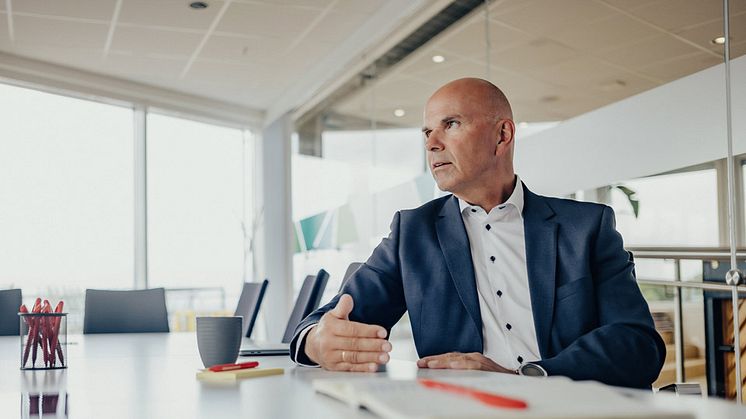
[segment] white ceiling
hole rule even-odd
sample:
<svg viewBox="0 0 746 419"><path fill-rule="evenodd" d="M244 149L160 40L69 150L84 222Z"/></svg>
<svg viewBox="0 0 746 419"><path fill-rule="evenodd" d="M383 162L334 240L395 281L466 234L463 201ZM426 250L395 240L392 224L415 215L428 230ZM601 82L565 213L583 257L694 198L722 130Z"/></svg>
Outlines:
<svg viewBox="0 0 746 419"><path fill-rule="evenodd" d="M411 7L401 7L401 0L208 0L209 8L197 11L187 6L191 0L0 0L0 52L53 63L263 110L272 106L282 92L295 84L378 13L387 13L386 18L394 21L409 16ZM380 34L368 33L369 42L373 43L386 34L382 28ZM390 13L392 2L402 14ZM422 6L431 0L408 2Z"/></svg>
<svg viewBox="0 0 746 419"><path fill-rule="evenodd" d="M505 91L512 103L516 120L529 122L564 120L617 101L722 62L722 47L711 43L712 38L722 35L722 0L492 0L489 15L491 80ZM450 80L466 76L487 77L486 21L483 7L425 45L370 86L343 100L335 108L335 112L360 117L375 117L377 121L408 126L420 126L424 102L437 87ZM731 57L746 54L746 0L731 0ZM432 55L443 55L447 60L440 64L432 63ZM405 110L405 117L396 117L392 112L398 108Z"/></svg>
<svg viewBox="0 0 746 419"><path fill-rule="evenodd" d="M273 110L314 93L320 77L333 78L346 72L342 65L381 43L395 26L443 0L206 0L211 5L202 11L188 8L189 0L0 0L0 51L261 110ZM489 13L491 80L503 88L512 100L518 121L564 120L721 62L721 48L709 42L722 32L721 0L492 0ZM335 106L336 112L407 126L419 126L424 100L442 83L463 76L486 76L485 15L481 10L454 25L414 53L374 83L375 95L365 88ZM746 0L731 0L732 56L746 54ZM446 63L434 64L430 58L437 53L446 56ZM402 119L392 116L397 107L407 111ZM378 22L394 22L386 27Z"/></svg>

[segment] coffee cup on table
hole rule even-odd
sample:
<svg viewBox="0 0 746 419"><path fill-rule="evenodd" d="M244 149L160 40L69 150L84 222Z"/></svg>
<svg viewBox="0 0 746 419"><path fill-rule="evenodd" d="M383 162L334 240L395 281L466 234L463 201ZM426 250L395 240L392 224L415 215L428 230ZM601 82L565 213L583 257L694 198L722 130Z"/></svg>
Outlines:
<svg viewBox="0 0 746 419"><path fill-rule="evenodd" d="M200 356L205 368L208 368L215 365L233 363L237 360L242 338L242 317L237 316L233 317L196 317L197 342Z"/></svg>

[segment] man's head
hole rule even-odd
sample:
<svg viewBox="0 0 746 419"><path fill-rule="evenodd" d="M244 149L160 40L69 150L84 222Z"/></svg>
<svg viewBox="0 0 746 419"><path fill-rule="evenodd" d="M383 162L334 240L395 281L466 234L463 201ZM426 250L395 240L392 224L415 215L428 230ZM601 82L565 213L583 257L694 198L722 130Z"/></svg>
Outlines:
<svg viewBox="0 0 746 419"><path fill-rule="evenodd" d="M438 186L442 190L451 192L463 199L475 203L478 197L491 194L494 188L501 187L508 182L512 184L514 177L512 161L515 127L509 102L501 90L488 81L475 78L466 78L453 81L439 88L430 98L425 106L423 132L426 138L426 146L429 165Z"/></svg>

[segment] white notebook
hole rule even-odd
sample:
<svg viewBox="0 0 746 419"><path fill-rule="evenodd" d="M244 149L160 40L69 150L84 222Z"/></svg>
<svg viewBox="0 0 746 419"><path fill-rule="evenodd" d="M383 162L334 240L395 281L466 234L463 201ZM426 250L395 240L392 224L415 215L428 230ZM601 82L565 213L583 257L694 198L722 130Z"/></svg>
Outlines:
<svg viewBox="0 0 746 419"><path fill-rule="evenodd" d="M347 403L353 407L363 407L384 418L394 419L497 418L562 419L599 418L609 419L638 418L673 419L694 419L693 415L683 410L665 410L635 398L631 398L612 388L596 382L574 382L564 377L553 377L542 379L496 374L492 377L446 378L438 380L525 401L529 407L522 409L496 408L469 397L440 390L427 388L414 380L393 380L383 377L368 378L354 377L347 379L321 379L312 381L316 391Z"/></svg>

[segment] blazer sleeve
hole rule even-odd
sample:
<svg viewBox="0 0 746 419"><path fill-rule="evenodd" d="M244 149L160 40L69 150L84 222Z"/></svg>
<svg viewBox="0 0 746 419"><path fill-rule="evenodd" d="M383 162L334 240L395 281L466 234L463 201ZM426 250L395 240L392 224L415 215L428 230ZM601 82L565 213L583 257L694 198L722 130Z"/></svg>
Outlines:
<svg viewBox="0 0 746 419"><path fill-rule="evenodd" d="M595 287L595 294L598 317L598 327L584 335L554 356L537 362L551 375L564 375L576 380L596 380L612 385L641 388L649 388L660 372L665 359L665 344L656 330L647 304L641 293L634 274L634 265L623 245L622 236L616 231L613 210L605 206L601 216L596 239L592 245L591 270Z"/></svg>
<svg viewBox="0 0 746 419"><path fill-rule="evenodd" d="M345 293L352 296L354 303L354 308L349 317L352 321L382 326L389 332L406 310L406 305L402 283L400 263L399 240L401 229L401 215L398 211L394 216L391 226L391 232L375 249L369 258L349 279L340 293L333 298L330 302L314 311L296 326L294 337L291 341L291 359L296 362L308 365L314 364L305 354L304 348L305 340L298 342L301 333L306 327L318 323L324 314L335 307L341 295Z"/></svg>

